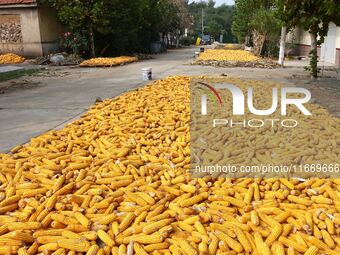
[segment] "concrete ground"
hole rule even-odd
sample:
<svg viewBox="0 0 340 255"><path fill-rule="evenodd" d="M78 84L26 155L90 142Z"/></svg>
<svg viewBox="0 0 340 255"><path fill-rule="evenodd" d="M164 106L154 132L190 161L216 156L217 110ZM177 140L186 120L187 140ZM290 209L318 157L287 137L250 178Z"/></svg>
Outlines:
<svg viewBox="0 0 340 255"><path fill-rule="evenodd" d="M330 82L336 90L329 90L327 85L322 91L309 78L303 67L294 65L287 68L269 69L239 68L219 68L204 66L189 65L194 56L195 48L187 48L178 50L172 50L165 54L157 55L152 59L113 68L90 68L50 67L46 70L36 75L0 83L0 152L8 152L11 147L28 142L31 138L51 129L60 127L78 117L88 109L95 101L97 97L103 98L112 98L126 91L143 86L146 82L142 82L141 67L152 67L155 80L171 75L226 75L252 79L269 80L290 85L304 86L316 89L315 95L320 102L324 102L326 107L329 102L329 96L333 96L334 105L331 104L335 113L339 112L339 102L340 81L334 76L335 72L325 71L324 76L330 75Z"/></svg>

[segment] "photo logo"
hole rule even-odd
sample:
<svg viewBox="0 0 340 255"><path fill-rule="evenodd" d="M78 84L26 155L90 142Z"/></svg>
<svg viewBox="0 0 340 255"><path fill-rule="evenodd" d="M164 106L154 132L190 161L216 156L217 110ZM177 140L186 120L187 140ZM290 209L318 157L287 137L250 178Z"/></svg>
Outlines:
<svg viewBox="0 0 340 255"><path fill-rule="evenodd" d="M242 90L236 86L231 84L217 84L213 86L202 82L197 83L201 85L208 89L208 93L201 96L201 115L208 115L207 96L208 94L212 100L216 102L216 99L213 98L216 97L221 107L223 107L223 103L221 95L219 94L217 90L226 89L232 94L233 108L233 115L245 115L245 96ZM306 108L303 104L308 103L311 98L311 93L307 89L295 87L285 87L280 89L281 99L281 115L286 116L287 114L287 105L295 105L303 114L308 116L312 115ZM248 88L247 100L247 104L249 112L255 115L266 116L273 114L277 110L279 98L278 88L272 88L272 104L269 109L261 110L254 108L254 97L253 88ZM289 98L286 96L290 93L297 93L302 94L305 96L301 98Z"/></svg>

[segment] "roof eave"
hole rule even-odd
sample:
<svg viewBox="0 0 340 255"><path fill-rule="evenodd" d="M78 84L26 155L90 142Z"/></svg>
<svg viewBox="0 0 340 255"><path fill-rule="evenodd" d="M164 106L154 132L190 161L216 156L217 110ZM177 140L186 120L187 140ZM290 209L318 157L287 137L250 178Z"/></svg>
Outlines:
<svg viewBox="0 0 340 255"><path fill-rule="evenodd" d="M31 4L8 4L0 5L0 9L6 9L21 8L28 8L37 7L37 3L33 3Z"/></svg>

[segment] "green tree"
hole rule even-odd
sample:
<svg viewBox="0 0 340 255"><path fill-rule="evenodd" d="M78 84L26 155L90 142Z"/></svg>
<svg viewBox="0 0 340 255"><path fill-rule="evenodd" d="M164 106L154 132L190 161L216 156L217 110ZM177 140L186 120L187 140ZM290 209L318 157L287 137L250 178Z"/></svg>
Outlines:
<svg viewBox="0 0 340 255"><path fill-rule="evenodd" d="M134 0L132 1L120 0L39 0L41 4L47 4L55 9L60 20L68 30L75 34L81 35L87 42L89 55L94 56L96 53L100 55L113 54L122 54L134 52L148 51L151 42L160 39L160 34L175 34L179 35L184 32L184 28L190 25L186 0Z"/></svg>
<svg viewBox="0 0 340 255"><path fill-rule="evenodd" d="M229 43L236 39L232 36L231 26L234 14L234 6L222 5L218 7L215 6L215 1L204 2L203 0L199 2L194 2L188 5L188 9L194 20L194 33L196 36L201 35L202 31L202 10L203 8L204 22L204 27L205 33L210 35L217 39L221 34L226 35Z"/></svg>
<svg viewBox="0 0 340 255"><path fill-rule="evenodd" d="M298 1L292 0L277 0L278 13L278 17L289 27L301 26L302 27L311 34L311 41L312 41L310 54L311 56L310 67L312 76L317 78L318 74L317 46L323 43L328 31L329 23L332 22L340 26L340 10L338 0L302 0Z"/></svg>
<svg viewBox="0 0 340 255"><path fill-rule="evenodd" d="M86 31L89 41L90 55L95 57L95 46L94 31L94 27L105 27L109 23L109 19L108 6L110 1L104 0L85 0L81 1L73 0L40 0L41 3L47 3L54 7L57 11L58 16L62 23L66 24L72 31Z"/></svg>
<svg viewBox="0 0 340 255"><path fill-rule="evenodd" d="M252 30L254 42L255 54L259 55L263 52L263 48L267 41L267 45L272 43L277 44L279 37L280 29L281 25L279 20L274 16L274 10L267 10L263 8L257 11L254 16L250 23L250 27Z"/></svg>
<svg viewBox="0 0 340 255"><path fill-rule="evenodd" d="M233 33L237 38L240 43L245 43L247 39L247 38L250 34L252 29L250 24L253 19L254 15L254 10L256 10L256 2L252 0L236 0L235 3L235 14L232 25L232 31Z"/></svg>
<svg viewBox="0 0 340 255"><path fill-rule="evenodd" d="M271 48L274 44L275 48L279 37L280 23L279 19L276 18L275 13L276 6L275 5L275 0L235 0L235 17L232 24L232 30L234 34L238 39L240 43L243 43L247 45L253 45L256 55L267 54L271 53L267 50ZM266 52L262 52L265 46Z"/></svg>

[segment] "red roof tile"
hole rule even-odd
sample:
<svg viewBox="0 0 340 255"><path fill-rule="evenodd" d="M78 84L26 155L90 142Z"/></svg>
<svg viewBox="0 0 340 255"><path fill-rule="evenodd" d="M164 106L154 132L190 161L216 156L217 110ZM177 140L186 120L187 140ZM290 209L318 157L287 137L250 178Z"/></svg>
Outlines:
<svg viewBox="0 0 340 255"><path fill-rule="evenodd" d="M11 5L26 4L31 4L36 3L36 0L0 0L0 5Z"/></svg>

